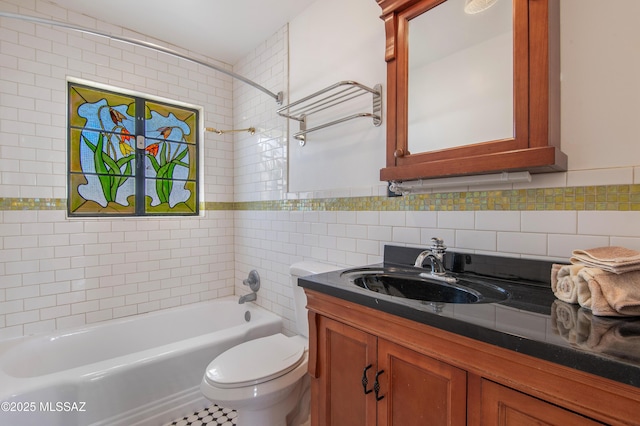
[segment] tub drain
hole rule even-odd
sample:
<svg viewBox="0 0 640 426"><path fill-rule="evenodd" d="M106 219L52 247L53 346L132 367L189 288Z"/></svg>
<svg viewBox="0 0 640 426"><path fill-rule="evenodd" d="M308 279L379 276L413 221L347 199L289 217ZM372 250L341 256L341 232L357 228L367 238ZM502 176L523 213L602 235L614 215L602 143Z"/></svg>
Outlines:
<svg viewBox="0 0 640 426"><path fill-rule="evenodd" d="M250 311L246 311L244 315L245 321L248 322L251 320L251 315Z"/></svg>

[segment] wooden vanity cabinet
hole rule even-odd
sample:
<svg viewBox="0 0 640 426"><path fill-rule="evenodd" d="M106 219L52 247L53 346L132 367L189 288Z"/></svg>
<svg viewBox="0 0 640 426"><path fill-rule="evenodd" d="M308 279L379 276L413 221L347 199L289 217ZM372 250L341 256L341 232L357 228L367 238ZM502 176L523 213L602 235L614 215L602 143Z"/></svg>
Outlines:
<svg viewBox="0 0 640 426"><path fill-rule="evenodd" d="M462 426L466 424L466 372L460 369L384 339L379 338L378 343L378 367L381 389L378 404L378 425L396 426L411 425L439 425Z"/></svg>
<svg viewBox="0 0 640 426"><path fill-rule="evenodd" d="M511 426L532 426L547 425L570 426L594 426L603 424L592 420L573 412L564 409L549 403L488 380L481 380L481 425Z"/></svg>
<svg viewBox="0 0 640 426"><path fill-rule="evenodd" d="M305 288L308 300L309 318L309 372L311 376L311 416L313 426L433 425L508 426L549 425L565 426L578 425L640 425L640 389L598 376L485 343Z"/></svg>
<svg viewBox="0 0 640 426"><path fill-rule="evenodd" d="M368 370L375 372L376 358L376 338L372 335L342 323L319 317L317 327L318 343L317 347L319 364L317 368L320 373L312 383L312 406L315 410L315 415L312 415L312 424L318 425L335 426L341 425L364 426L376 424L376 404L363 392L362 377L365 368L369 366ZM370 386L374 385L372 380Z"/></svg>
<svg viewBox="0 0 640 426"><path fill-rule="evenodd" d="M318 341L318 374L312 385L312 397L315 414L312 418L312 425L340 426L403 425L439 425L464 426L466 422L466 375L464 371L409 349L342 323L323 317L318 317L316 322Z"/></svg>

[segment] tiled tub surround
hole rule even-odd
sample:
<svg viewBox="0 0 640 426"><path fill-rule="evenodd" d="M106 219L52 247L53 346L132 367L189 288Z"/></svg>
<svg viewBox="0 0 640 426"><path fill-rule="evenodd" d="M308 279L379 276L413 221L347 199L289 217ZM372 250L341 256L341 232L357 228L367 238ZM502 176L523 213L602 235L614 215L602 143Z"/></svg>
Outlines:
<svg viewBox="0 0 640 426"><path fill-rule="evenodd" d="M112 321L53 334L9 340L0 344L0 401L12 403L34 403L38 409L30 412L13 412L9 410L0 414L3 424L21 425L48 424L106 425L163 424L182 416L190 416L195 411L211 405L201 394L200 383L207 366L214 358L226 350L248 340L281 332L282 322L279 317L252 304L239 305L235 296ZM39 404L56 401L83 404L83 410L60 411L41 409Z"/></svg>
<svg viewBox="0 0 640 426"><path fill-rule="evenodd" d="M232 78L207 68L147 49L65 29L0 17L0 200L0 339L67 328L226 296L234 293L233 212L211 209L199 217L175 219L169 218L110 218L67 220L66 215L67 104L66 89L69 79L202 108L202 125L220 128L232 128ZM233 137L203 131L201 138L201 200L216 203L233 201ZM0 0L0 10L72 23L102 32L149 42L210 63L214 60L113 25L68 10L46 1ZM231 65L215 62L231 70Z"/></svg>
<svg viewBox="0 0 640 426"><path fill-rule="evenodd" d="M576 306L556 301L549 285L551 262L448 252L444 260L447 270L472 276L506 289L510 295L509 299L498 303L472 304L443 303L435 309L433 303L383 295L362 289L342 278L339 271L300 278L299 283L302 287L415 321L459 335L545 360L640 388L640 356L637 344L640 334L640 319L636 317L626 318L614 318L596 317ZM384 266L411 265L422 249L386 246Z"/></svg>
<svg viewBox="0 0 640 426"><path fill-rule="evenodd" d="M226 211L209 211L201 218L120 219L68 220L63 210L0 211L0 339L66 328L163 309L233 294L233 213Z"/></svg>

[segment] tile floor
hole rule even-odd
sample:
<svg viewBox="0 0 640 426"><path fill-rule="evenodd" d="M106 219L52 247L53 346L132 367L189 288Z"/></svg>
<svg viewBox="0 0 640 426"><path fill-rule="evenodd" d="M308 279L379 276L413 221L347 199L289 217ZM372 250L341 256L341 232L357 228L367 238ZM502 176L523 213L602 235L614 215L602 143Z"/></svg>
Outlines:
<svg viewBox="0 0 640 426"><path fill-rule="evenodd" d="M189 416L179 419L177 419L164 426L228 426L237 425L237 414L235 410L219 407L214 404L207 408L199 411Z"/></svg>

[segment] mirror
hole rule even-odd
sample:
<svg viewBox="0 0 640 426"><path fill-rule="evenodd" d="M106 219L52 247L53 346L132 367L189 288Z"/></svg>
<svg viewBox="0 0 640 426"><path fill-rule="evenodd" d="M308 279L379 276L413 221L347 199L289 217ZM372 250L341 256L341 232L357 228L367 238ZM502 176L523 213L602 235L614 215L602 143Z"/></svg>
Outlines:
<svg viewBox="0 0 640 426"><path fill-rule="evenodd" d="M559 4L552 0L499 0L489 9L474 15L464 14L465 0L377 0L382 12L386 35L387 87L387 162L380 174L381 180L394 181L524 170L536 173L566 170L567 158L559 149L559 110L560 106L559 73Z"/></svg>
<svg viewBox="0 0 640 426"><path fill-rule="evenodd" d="M499 1L485 11L474 14L464 13L465 0L449 0L410 20L408 35L409 56L408 71L409 84L408 103L408 150L413 153L443 149L471 144L476 142L513 138L513 37L512 6L510 1Z"/></svg>

